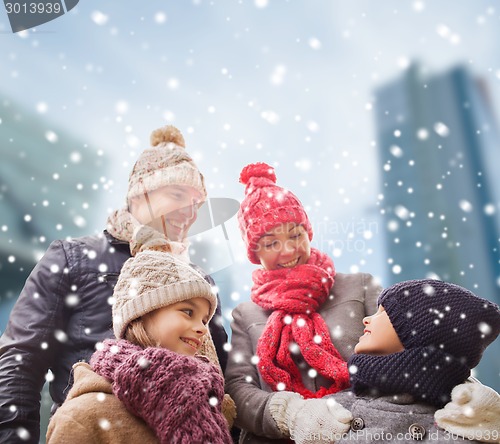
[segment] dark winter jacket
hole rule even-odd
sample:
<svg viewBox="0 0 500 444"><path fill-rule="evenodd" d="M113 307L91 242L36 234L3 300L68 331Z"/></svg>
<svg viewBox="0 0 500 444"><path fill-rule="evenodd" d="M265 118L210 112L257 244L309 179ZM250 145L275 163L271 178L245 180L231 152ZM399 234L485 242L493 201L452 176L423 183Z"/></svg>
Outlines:
<svg viewBox="0 0 500 444"><path fill-rule="evenodd" d="M53 379L50 383L50 392L54 403L53 410L63 402L72 384L70 377L72 365L79 361L88 361L95 349L95 343L113 337L111 310L113 288L124 262L131 257L128 243L120 241L107 234L85 237L53 242L30 275L13 309L6 329L0 340L0 442L39 442L39 423L40 395L48 369L52 371ZM217 318L220 314L220 303L214 319L210 324L210 329L223 370L228 359L222 347L227 340L227 335ZM30 435L28 440L19 438L19 428L25 429ZM213 279L206 276L207 281L214 285Z"/></svg>

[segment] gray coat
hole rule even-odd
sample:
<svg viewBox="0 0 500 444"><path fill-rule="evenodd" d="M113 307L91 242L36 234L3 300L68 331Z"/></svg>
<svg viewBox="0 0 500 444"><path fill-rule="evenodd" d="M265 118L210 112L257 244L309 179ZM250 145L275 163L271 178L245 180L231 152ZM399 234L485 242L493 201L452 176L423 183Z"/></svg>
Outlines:
<svg viewBox="0 0 500 444"><path fill-rule="evenodd" d="M243 302L233 312L232 335L232 346L225 374L226 382L226 390L234 400L237 406L236 425L242 429L240 441L245 443L290 442L286 440L275 441L283 437L269 412L268 405L273 392L261 378L252 358L256 352L256 347L271 312L263 309L252 302ZM337 273L330 295L318 311L323 317L329 327L332 340L340 354L346 360L353 354L353 350L363 332L362 318L377 311L377 298L381 289L371 275L363 273L349 274ZM312 391L318 390L320 386L328 386L327 381L320 375L314 378L308 376L308 367L300 356L296 361L301 369L302 376L305 386Z"/></svg>
<svg viewBox="0 0 500 444"><path fill-rule="evenodd" d="M456 443L473 442L451 434L437 427L434 423L434 413L436 408L430 404L415 403L413 397L407 394L392 396L357 396L347 390L331 396L354 415L349 432L340 439L332 437L336 444L386 442L403 444L415 441L424 443L437 442Z"/></svg>

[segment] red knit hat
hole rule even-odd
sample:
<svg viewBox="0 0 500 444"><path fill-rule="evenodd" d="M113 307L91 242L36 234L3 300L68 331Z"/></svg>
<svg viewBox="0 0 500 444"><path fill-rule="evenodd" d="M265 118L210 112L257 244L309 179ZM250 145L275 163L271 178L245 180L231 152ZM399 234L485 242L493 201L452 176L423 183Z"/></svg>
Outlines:
<svg viewBox="0 0 500 444"><path fill-rule="evenodd" d="M255 264L260 263L255 253L259 239L266 233L278 225L292 222L303 226L307 232L310 240L312 240L313 234L311 225L307 215L299 199L291 192L276 185L276 176L273 168L265 163L248 164L241 172L239 182L246 185L245 196L238 212L239 227L244 241L247 247L247 254L250 261Z"/></svg>

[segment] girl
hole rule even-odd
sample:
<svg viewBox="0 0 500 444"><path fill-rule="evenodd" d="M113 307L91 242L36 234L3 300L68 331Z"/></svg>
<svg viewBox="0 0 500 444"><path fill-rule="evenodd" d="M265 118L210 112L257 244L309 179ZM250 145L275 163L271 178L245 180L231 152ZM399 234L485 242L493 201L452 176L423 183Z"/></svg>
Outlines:
<svg viewBox="0 0 500 444"><path fill-rule="evenodd" d="M310 222L299 200L289 191L277 186L274 169L263 163L245 166L239 180L246 185L245 196L238 214L238 221L250 261L263 267L254 271L251 301L240 304L233 312L232 345L226 373L226 390L236 402L239 412L236 423L242 430L240 441L246 443L289 442L290 436L299 443L330 442L328 437L345 432L355 423L350 412L326 397L349 387L349 375L346 362L352 355L359 338L363 333L362 319L376 312L380 287L369 274L348 274L336 273L333 263L327 255L309 246L313 235ZM468 384L480 393L481 384ZM461 412L456 418L468 420Z"/></svg>
<svg viewBox="0 0 500 444"><path fill-rule="evenodd" d="M229 427L222 413L223 408L230 420L235 413L228 398L224 399L223 379L220 368L201 355L208 356L213 362L217 362L217 355L208 331L208 324L216 309L217 299L210 286L198 272L171 253L171 244L149 227L142 227L134 237L132 249L135 256L125 263L114 290L113 327L117 340L107 340L98 347L89 364L79 363L73 367L75 382L64 404L51 419L47 434L47 443L93 442L98 443L208 443L231 443Z"/></svg>

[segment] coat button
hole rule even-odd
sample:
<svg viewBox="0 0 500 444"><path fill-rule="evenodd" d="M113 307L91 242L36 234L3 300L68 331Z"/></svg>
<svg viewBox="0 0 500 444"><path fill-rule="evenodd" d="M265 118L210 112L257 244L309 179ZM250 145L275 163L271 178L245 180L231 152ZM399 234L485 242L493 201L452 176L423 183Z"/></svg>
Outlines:
<svg viewBox="0 0 500 444"><path fill-rule="evenodd" d="M422 425L415 423L411 425L410 425L408 430L410 434L414 440L421 440L425 437L426 432L425 428Z"/></svg>
<svg viewBox="0 0 500 444"><path fill-rule="evenodd" d="M363 429L364 427L364 420L361 418L354 418L351 423L351 429L354 431L358 431Z"/></svg>

